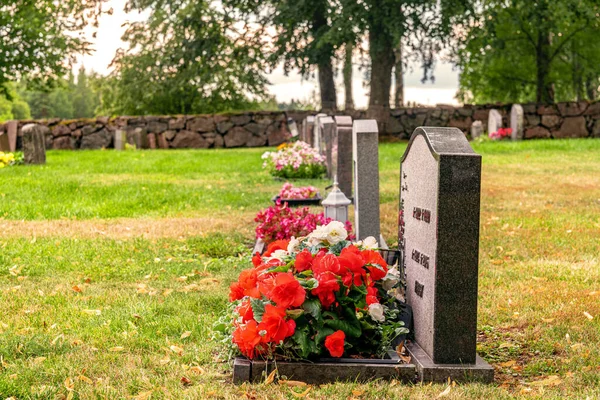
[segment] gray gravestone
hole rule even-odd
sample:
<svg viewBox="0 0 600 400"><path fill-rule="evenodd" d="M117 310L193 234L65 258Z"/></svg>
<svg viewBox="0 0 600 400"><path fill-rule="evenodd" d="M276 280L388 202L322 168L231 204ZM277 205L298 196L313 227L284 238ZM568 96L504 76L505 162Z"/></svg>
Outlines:
<svg viewBox="0 0 600 400"><path fill-rule="evenodd" d="M488 122L488 135L491 133L497 132L501 127L502 129L502 117L499 111L495 109L493 109L489 111Z"/></svg>
<svg viewBox="0 0 600 400"><path fill-rule="evenodd" d="M5 152L10 152L10 147L7 133L3 131L0 131L0 151Z"/></svg>
<svg viewBox="0 0 600 400"><path fill-rule="evenodd" d="M16 151L17 143L18 125L18 121L8 121L5 125L6 133L8 137L9 146L9 150L10 152L14 152Z"/></svg>
<svg viewBox="0 0 600 400"><path fill-rule="evenodd" d="M127 132L127 141L128 143L136 146L136 149L147 149L149 146L147 130L139 127Z"/></svg>
<svg viewBox="0 0 600 400"><path fill-rule="evenodd" d="M118 128L115 132L114 146L114 150L121 151L125 149L125 144L127 141L127 136L126 131L119 129Z"/></svg>
<svg viewBox="0 0 600 400"><path fill-rule="evenodd" d="M337 161L335 167L335 174L337 175L338 185L339 189L350 199L352 198L352 129L352 118L348 116L336 116L335 120L337 128L337 143L334 143L332 154L332 158Z"/></svg>
<svg viewBox="0 0 600 400"><path fill-rule="evenodd" d="M320 113L315 116L315 121L313 129L313 140L312 144L313 148L317 149L321 152L322 133L321 129L320 118L327 117L327 115L322 113Z"/></svg>
<svg viewBox="0 0 600 400"><path fill-rule="evenodd" d="M510 124L511 130L512 130L511 134L511 138L513 141L518 140L522 140L524 133L524 112L522 106L518 104L514 104L511 109Z"/></svg>
<svg viewBox="0 0 600 400"><path fill-rule="evenodd" d="M354 183L355 230L357 240L362 240L370 236L376 238L380 238L379 182L378 155L378 129L376 120L355 120L353 126L353 149Z"/></svg>
<svg viewBox="0 0 600 400"><path fill-rule="evenodd" d="M407 346L420 374L420 379L426 381L443 381L449 378L489 381L493 379L493 369L476 355L479 229L481 162L481 156L474 153L462 131L456 128L434 128L424 127L416 129L401 160L400 183L399 245L403 252L402 260L406 273L406 299L413 312L415 341Z"/></svg>
<svg viewBox="0 0 600 400"><path fill-rule="evenodd" d="M479 137L483 134L483 125L481 121L477 120L472 123L471 128L471 139L475 139Z"/></svg>
<svg viewBox="0 0 600 400"><path fill-rule="evenodd" d="M325 156L327 169L327 177L332 180L335 174L334 170L335 170L337 164L337 160L334 161L333 156L333 147L335 142L337 142L337 131L334 119L328 116L329 117L323 117L318 120L321 126L322 137L321 144L322 154Z"/></svg>
<svg viewBox="0 0 600 400"><path fill-rule="evenodd" d="M313 144L313 134L314 130L315 118L314 116L309 116L304 120L303 133L302 131L303 137L300 139L312 146Z"/></svg>
<svg viewBox="0 0 600 400"><path fill-rule="evenodd" d="M23 145L24 164L45 164L46 160L45 138L45 134L49 132L48 128L42 125L36 124L27 124L22 129L23 139L22 137Z"/></svg>

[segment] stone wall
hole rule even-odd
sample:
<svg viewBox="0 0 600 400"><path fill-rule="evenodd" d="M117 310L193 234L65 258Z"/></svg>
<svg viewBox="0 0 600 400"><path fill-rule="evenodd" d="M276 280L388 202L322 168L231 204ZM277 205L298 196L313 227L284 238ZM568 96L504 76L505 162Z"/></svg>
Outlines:
<svg viewBox="0 0 600 400"><path fill-rule="evenodd" d="M94 149L114 147L115 130L120 129L126 131L129 143L135 143L134 132L141 129L149 136L149 146L155 148L218 148L274 146L284 142L289 136L288 118L295 120L299 129L304 118L316 112L298 111L284 112L254 112L207 115L125 117L70 120L55 119L36 121L18 121L18 136L17 147L20 148L21 127L33 122L47 126L46 143L48 149ZM594 137L600 138L600 102L573 102L548 105L524 104L524 139L545 138ZM417 126L442 126L457 127L469 135L472 122L480 120L486 128L490 109L497 109L503 117L503 126L510 126L510 105L467 105L459 107L440 105L433 107L423 107L394 109L390 111L390 119L383 127L381 135L407 140ZM346 113L338 111L337 115L349 115L356 119L369 118L368 111L357 110ZM8 122L0 125L0 132L8 132Z"/></svg>

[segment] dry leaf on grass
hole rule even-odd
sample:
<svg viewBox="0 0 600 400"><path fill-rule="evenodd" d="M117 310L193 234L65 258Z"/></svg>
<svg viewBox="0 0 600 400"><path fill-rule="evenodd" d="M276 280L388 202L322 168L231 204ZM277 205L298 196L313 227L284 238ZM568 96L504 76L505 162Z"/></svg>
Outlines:
<svg viewBox="0 0 600 400"><path fill-rule="evenodd" d="M275 377L277 373L277 369L274 369L266 378L264 384L267 385L268 385L274 382Z"/></svg>
<svg viewBox="0 0 600 400"><path fill-rule="evenodd" d="M446 389L439 394L436 398L441 398L446 396L450 394L452 386L449 385Z"/></svg>
<svg viewBox="0 0 600 400"><path fill-rule="evenodd" d="M171 351L181 356L183 353L183 348L173 345L172 345L169 347Z"/></svg>
<svg viewBox="0 0 600 400"><path fill-rule="evenodd" d="M300 381L286 380L280 380L277 382L281 385L292 387L304 387L308 386L308 384L304 382Z"/></svg>
<svg viewBox="0 0 600 400"><path fill-rule="evenodd" d="M73 285L71 289L75 292L80 293L84 292L83 291L78 285Z"/></svg>
<svg viewBox="0 0 600 400"><path fill-rule="evenodd" d="M192 381L188 378L184 376L183 376L180 381L181 381L181 382L184 386L188 386L192 385Z"/></svg>
<svg viewBox="0 0 600 400"><path fill-rule="evenodd" d="M583 312L583 313L585 317L589 319L589 320L593 320L594 318L591 314L586 311Z"/></svg>
<svg viewBox="0 0 600 400"><path fill-rule="evenodd" d="M552 376L549 376L545 379L537 381L531 382L531 385L536 386L555 386L559 385L563 382L562 381L559 376L555 375L550 375Z"/></svg>
<svg viewBox="0 0 600 400"><path fill-rule="evenodd" d="M204 369L198 366L192 366L191 368L190 366L190 371L196 374L196 375L200 375L205 373Z"/></svg>
<svg viewBox="0 0 600 400"><path fill-rule="evenodd" d="M290 390L291 393L294 397L299 398L303 398L307 396L311 389L311 387L309 387L303 392L299 392L301 393L295 392L291 387Z"/></svg>
<svg viewBox="0 0 600 400"><path fill-rule="evenodd" d="M190 331L187 331L183 332L180 338L180 339L184 339L190 337L192 332Z"/></svg>
<svg viewBox="0 0 600 400"><path fill-rule="evenodd" d="M109 349L109 351L114 352L121 352L125 350L125 348L121 346L115 346L117 347L113 347Z"/></svg>
<svg viewBox="0 0 600 400"><path fill-rule="evenodd" d="M69 391L73 391L75 385L73 379L69 377L67 377L64 382L64 384L65 388Z"/></svg>
<svg viewBox="0 0 600 400"><path fill-rule="evenodd" d="M511 361L504 362L499 364L499 366L504 367L510 367L516 364L516 361L514 360L509 360Z"/></svg>
<svg viewBox="0 0 600 400"><path fill-rule="evenodd" d="M83 309L82 312L88 315L98 316L101 315L101 310Z"/></svg>

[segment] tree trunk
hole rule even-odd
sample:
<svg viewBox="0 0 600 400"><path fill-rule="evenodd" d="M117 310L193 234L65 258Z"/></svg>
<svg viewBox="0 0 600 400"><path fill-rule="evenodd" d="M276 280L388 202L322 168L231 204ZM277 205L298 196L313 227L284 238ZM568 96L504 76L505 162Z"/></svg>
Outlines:
<svg viewBox="0 0 600 400"><path fill-rule="evenodd" d="M585 85L586 87L586 92L588 100L592 101L597 99L598 95L598 78L587 77Z"/></svg>
<svg viewBox="0 0 600 400"><path fill-rule="evenodd" d="M395 81L394 104L394 108L399 108L403 107L404 103L404 92L403 69L403 52L401 40L395 50L395 62L394 73Z"/></svg>
<svg viewBox="0 0 600 400"><path fill-rule="evenodd" d="M369 118L373 118L377 120L380 125L380 129L384 130L389 117L391 82L391 75L395 63L394 50L392 39L386 32L382 32L378 27L371 26L369 34L369 50L371 61L370 95L368 113Z"/></svg>
<svg viewBox="0 0 600 400"><path fill-rule="evenodd" d="M354 108L353 92L352 85L352 77L353 73L352 68L352 59L353 51L354 47L352 42L348 42L345 46L345 54L343 70L343 74L345 95L345 110L353 110Z"/></svg>
<svg viewBox="0 0 600 400"><path fill-rule="evenodd" d="M336 92L333 69L332 65L331 58L324 59L318 65L318 73L320 90L321 104L322 111L333 111L337 109L336 96Z"/></svg>
<svg viewBox="0 0 600 400"><path fill-rule="evenodd" d="M550 65L550 34L541 29L538 33L538 39L536 51L537 84L536 93L536 99L538 103L543 103L548 104L554 102L554 94L553 85L548 80Z"/></svg>

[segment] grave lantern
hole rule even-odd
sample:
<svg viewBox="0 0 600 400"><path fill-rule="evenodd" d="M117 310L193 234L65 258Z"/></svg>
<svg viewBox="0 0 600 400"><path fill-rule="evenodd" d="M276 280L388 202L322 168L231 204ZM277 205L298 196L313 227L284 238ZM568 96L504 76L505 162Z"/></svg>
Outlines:
<svg viewBox="0 0 600 400"><path fill-rule="evenodd" d="M334 180L333 187L326 199L322 201L322 205L324 206L325 210L325 217L330 218L336 221L339 221L344 223L348 221L348 206L352 203L338 187L337 176Z"/></svg>

